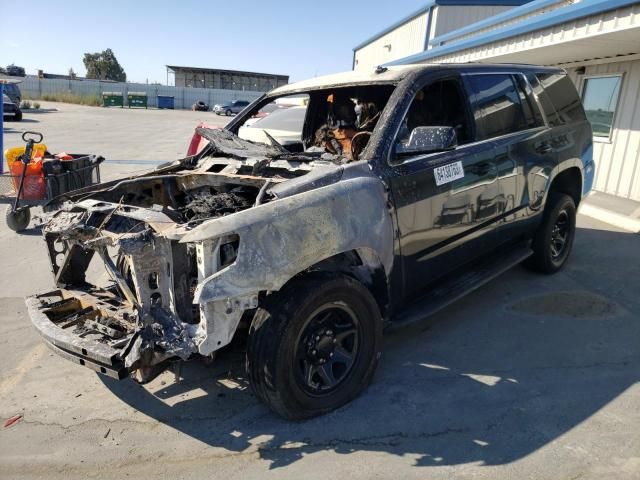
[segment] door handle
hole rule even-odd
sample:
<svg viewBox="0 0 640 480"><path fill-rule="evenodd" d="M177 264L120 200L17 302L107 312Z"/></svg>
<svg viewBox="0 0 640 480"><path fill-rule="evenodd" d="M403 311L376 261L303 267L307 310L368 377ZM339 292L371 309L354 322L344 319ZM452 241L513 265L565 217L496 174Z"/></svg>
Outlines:
<svg viewBox="0 0 640 480"><path fill-rule="evenodd" d="M472 167L471 171L477 175L481 176L485 175L491 171L491 163L487 162L484 162L477 164Z"/></svg>
<svg viewBox="0 0 640 480"><path fill-rule="evenodd" d="M536 152L542 154L547 154L552 152L553 148L550 143L546 142L545 142L536 147Z"/></svg>

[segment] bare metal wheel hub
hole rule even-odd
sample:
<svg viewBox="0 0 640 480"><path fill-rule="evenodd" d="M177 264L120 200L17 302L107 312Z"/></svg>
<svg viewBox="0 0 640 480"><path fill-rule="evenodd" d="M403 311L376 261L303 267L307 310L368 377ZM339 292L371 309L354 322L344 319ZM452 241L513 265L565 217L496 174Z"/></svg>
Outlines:
<svg viewBox="0 0 640 480"><path fill-rule="evenodd" d="M339 304L327 304L314 312L308 319L299 340L296 357L297 370L296 375L299 384L308 393L315 395L322 395L331 392L343 382L350 372L359 352L359 346L358 321L353 311L345 305Z"/></svg>

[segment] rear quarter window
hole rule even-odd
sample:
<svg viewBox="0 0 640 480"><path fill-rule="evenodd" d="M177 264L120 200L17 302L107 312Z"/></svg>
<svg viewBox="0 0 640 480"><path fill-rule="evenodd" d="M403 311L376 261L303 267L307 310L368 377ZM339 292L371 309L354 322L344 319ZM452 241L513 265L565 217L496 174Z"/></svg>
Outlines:
<svg viewBox="0 0 640 480"><path fill-rule="evenodd" d="M586 118L579 95L574 85L571 81L565 74L553 73L538 73L536 76L542 89L545 93L540 96L543 109L551 126L555 126L569 123L585 121Z"/></svg>

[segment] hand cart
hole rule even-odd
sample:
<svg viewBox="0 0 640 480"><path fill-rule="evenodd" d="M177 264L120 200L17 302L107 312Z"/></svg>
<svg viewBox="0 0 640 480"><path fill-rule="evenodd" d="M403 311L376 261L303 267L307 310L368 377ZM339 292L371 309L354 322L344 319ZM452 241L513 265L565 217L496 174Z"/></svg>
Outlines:
<svg viewBox="0 0 640 480"><path fill-rule="evenodd" d="M104 157L93 155L73 154L66 160L54 162L57 169L44 169L40 175L28 175L28 169L30 165L35 144L42 142L43 136L39 132L23 132L22 138L26 143L25 151L20 158L22 166L20 175L16 175L15 169L10 166L9 173L0 175L0 203L8 204L6 211L6 222L10 229L16 232L21 232L27 228L31 219L30 208L42 205L44 212L52 211L56 207L47 205L52 199L64 193L95 184L100 183L100 163L104 162ZM45 160L57 160L52 155L46 154Z"/></svg>

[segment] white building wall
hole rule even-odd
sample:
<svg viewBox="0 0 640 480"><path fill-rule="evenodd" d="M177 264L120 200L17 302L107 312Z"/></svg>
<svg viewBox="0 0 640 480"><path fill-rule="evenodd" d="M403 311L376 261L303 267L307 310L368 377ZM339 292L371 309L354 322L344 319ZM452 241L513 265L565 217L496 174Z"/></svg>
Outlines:
<svg viewBox="0 0 640 480"><path fill-rule="evenodd" d="M566 0L562 2L546 6L534 11L499 23L475 30L471 32L457 36L443 42L443 44L446 44L473 37L486 32L498 29L508 25L521 22L524 20L561 8L574 3L574 0ZM461 25L455 28L461 28L472 23L482 20L484 16ZM515 7L496 7L498 8L502 8L501 12ZM446 7L449 8L459 8L464 9L468 7ZM439 32L436 36L441 35L448 32ZM500 12L496 12L497 15ZM447 31L453 31L451 29Z"/></svg>
<svg viewBox="0 0 640 480"><path fill-rule="evenodd" d="M594 139L594 158L596 165L595 189L607 193L640 201L640 60L585 66L585 75L577 75L575 68L567 71L581 93L585 77L621 73L623 76L617 110L614 119L612 136L610 141Z"/></svg>
<svg viewBox="0 0 640 480"><path fill-rule="evenodd" d="M432 29L430 37L433 38L463 27L510 9L515 8L512 6L436 6L437 16L437 21Z"/></svg>
<svg viewBox="0 0 640 480"><path fill-rule="evenodd" d="M620 54L636 53L638 36L634 29L640 22L640 3L582 18L563 24L519 35L429 59L428 62L451 63L480 62L509 62L551 64L566 63L580 59L604 57L611 49L612 42L609 35L629 30L631 34L627 37L619 36L615 44ZM577 39L583 39L582 45L588 45L587 49L582 50L569 47L561 50L557 48L564 44L573 46ZM566 58L559 58L559 52L563 53Z"/></svg>
<svg viewBox="0 0 640 480"><path fill-rule="evenodd" d="M354 69L370 69L387 62L401 58L420 52L424 50L427 26L429 13L427 11L363 47L355 52L355 56Z"/></svg>

